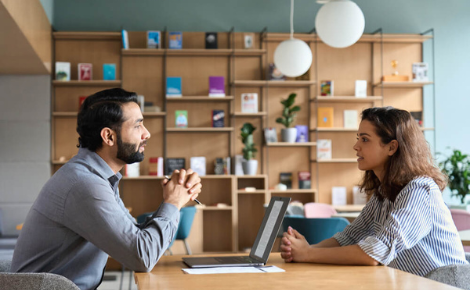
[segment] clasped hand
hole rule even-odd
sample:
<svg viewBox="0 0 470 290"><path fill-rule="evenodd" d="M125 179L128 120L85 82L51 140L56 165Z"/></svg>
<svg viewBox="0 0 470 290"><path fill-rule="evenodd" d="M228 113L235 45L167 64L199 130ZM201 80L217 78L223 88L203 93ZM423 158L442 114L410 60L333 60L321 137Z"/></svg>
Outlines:
<svg viewBox="0 0 470 290"><path fill-rule="evenodd" d="M200 192L202 187L201 180L197 173L190 169L189 168L186 172L185 168L180 170L175 170L171 176L171 181L165 178L162 182L163 192L163 196L164 202L173 204L179 209L185 205L189 200L193 200L197 198Z"/></svg>
<svg viewBox="0 0 470 290"><path fill-rule="evenodd" d="M289 226L287 232L283 232L283 237L281 241L281 256L285 262L304 262L308 260L308 251L310 248L309 244L303 235L302 235L296 230Z"/></svg>

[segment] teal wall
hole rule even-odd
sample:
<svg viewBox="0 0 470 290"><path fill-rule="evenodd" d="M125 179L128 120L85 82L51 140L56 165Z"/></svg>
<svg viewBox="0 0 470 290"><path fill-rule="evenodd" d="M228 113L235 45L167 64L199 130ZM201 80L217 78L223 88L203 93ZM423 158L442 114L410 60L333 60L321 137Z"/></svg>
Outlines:
<svg viewBox="0 0 470 290"><path fill-rule="evenodd" d="M356 0L364 13L366 22L365 32L371 32L382 26L384 33L419 33L431 28L435 29L436 113L436 151L441 152L448 152L447 147L457 148L470 154L470 123L467 119L467 114L470 107L470 84L468 71L470 67L470 1L466 0ZM135 1L127 0L41 0L43 4L53 2L53 25L56 30L63 31L118 31L123 27L128 30L137 30L162 29L166 26L170 30L195 31L225 31L234 26L237 31L259 31L266 27L272 32L289 32L289 0L142 0ZM313 28L315 15L321 5L314 0L295 0L295 31L306 32ZM430 97L431 88L426 90L426 98ZM426 53L426 61L431 62ZM427 137L432 140L432 132Z"/></svg>

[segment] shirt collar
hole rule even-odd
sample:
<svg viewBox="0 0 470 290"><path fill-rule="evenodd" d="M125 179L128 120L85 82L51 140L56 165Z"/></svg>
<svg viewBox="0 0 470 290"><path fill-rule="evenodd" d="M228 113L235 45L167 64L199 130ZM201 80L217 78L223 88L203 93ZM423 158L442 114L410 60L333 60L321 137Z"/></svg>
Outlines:
<svg viewBox="0 0 470 290"><path fill-rule="evenodd" d="M122 177L121 173L119 172L115 174L108 164L95 152L93 152L86 148L79 148L77 156L78 159L82 159L94 169L94 171L104 179L108 180L113 188L115 188Z"/></svg>

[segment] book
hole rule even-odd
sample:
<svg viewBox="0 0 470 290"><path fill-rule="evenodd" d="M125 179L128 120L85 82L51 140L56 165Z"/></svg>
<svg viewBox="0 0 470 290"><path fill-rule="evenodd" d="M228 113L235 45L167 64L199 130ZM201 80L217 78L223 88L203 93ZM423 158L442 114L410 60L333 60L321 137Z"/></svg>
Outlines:
<svg viewBox="0 0 470 290"><path fill-rule="evenodd" d="M83 81L88 80L92 80L92 64L90 63L79 63L78 66L78 80Z"/></svg>
<svg viewBox="0 0 470 290"><path fill-rule="evenodd" d="M419 62L417 63L413 63L412 66L412 81L421 82L425 82L429 81L428 74L428 64L423 62Z"/></svg>
<svg viewBox="0 0 470 290"><path fill-rule="evenodd" d="M294 141L300 143L304 142L308 142L308 134L309 136L308 126L306 125L296 125L295 127L297 130L296 141Z"/></svg>
<svg viewBox="0 0 470 290"><path fill-rule="evenodd" d="M227 157L223 159L223 163L224 167L223 166L224 172L225 175L230 175L231 173L231 158L229 157Z"/></svg>
<svg viewBox="0 0 470 290"><path fill-rule="evenodd" d="M203 157L191 157L190 160L190 168L200 176L205 176L206 174L206 158L202 156Z"/></svg>
<svg viewBox="0 0 470 290"><path fill-rule="evenodd" d="M299 189L310 189L311 187L311 176L310 172L306 171L299 171L298 173Z"/></svg>
<svg viewBox="0 0 470 290"><path fill-rule="evenodd" d="M180 170L183 168L185 168L185 158L166 158L165 165L165 175L167 175L171 176L174 170Z"/></svg>
<svg viewBox="0 0 470 290"><path fill-rule="evenodd" d="M83 103L87 97L88 96L79 96L79 111Z"/></svg>
<svg viewBox="0 0 470 290"><path fill-rule="evenodd" d="M166 80L166 97L182 97L182 78L180 77L167 77Z"/></svg>
<svg viewBox="0 0 470 290"><path fill-rule="evenodd" d="M188 126L188 114L187 110L176 110L175 113L175 126L178 128L187 128Z"/></svg>
<svg viewBox="0 0 470 290"><path fill-rule="evenodd" d="M331 160L332 158L332 140L330 139L318 139L317 142L317 160Z"/></svg>
<svg viewBox="0 0 470 290"><path fill-rule="evenodd" d="M421 111L410 111L410 113L411 115L418 125L418 126L422 127L423 125L423 112Z"/></svg>
<svg viewBox="0 0 470 290"><path fill-rule="evenodd" d="M217 32L206 32L205 35L205 48L208 49L217 49L218 47Z"/></svg>
<svg viewBox="0 0 470 290"><path fill-rule="evenodd" d="M278 142L276 128L272 127L269 127L264 129L264 134L266 143L269 143Z"/></svg>
<svg viewBox="0 0 470 290"><path fill-rule="evenodd" d="M243 160L244 160L243 155L235 155L235 175L244 175L242 164Z"/></svg>
<svg viewBox="0 0 470 290"><path fill-rule="evenodd" d="M141 112L144 112L145 102L145 97L142 95L138 95L137 97L137 101L141 110Z"/></svg>
<svg viewBox="0 0 470 290"><path fill-rule="evenodd" d="M130 164L126 164L124 168L124 176L127 177L139 177L140 175L140 163L138 162L137 162Z"/></svg>
<svg viewBox="0 0 470 290"><path fill-rule="evenodd" d="M63 81L70 81L70 69L71 65L70 62L56 62L55 65L55 70L56 80Z"/></svg>
<svg viewBox="0 0 470 290"><path fill-rule="evenodd" d="M317 111L317 127L333 127L334 125L334 119L333 121L334 115L334 108L332 107L319 107Z"/></svg>
<svg viewBox="0 0 470 290"><path fill-rule="evenodd" d="M365 80L356 80L355 83L355 97L362 98L368 97L367 96L367 81Z"/></svg>
<svg viewBox="0 0 470 290"><path fill-rule="evenodd" d="M128 34L126 30L122 29L121 34L122 39L122 43L123 49L129 49L129 45Z"/></svg>
<svg viewBox="0 0 470 290"><path fill-rule="evenodd" d="M258 111L258 94L256 93L243 93L245 94L241 94L241 112L244 113L257 113Z"/></svg>
<svg viewBox="0 0 470 290"><path fill-rule="evenodd" d="M330 96L334 95L334 82L331 80L322 80L320 86L320 95L323 96Z"/></svg>
<svg viewBox="0 0 470 290"><path fill-rule="evenodd" d="M182 32L178 31L179 32L169 32L169 49L182 49L182 45L183 37Z"/></svg>
<svg viewBox="0 0 470 290"><path fill-rule="evenodd" d="M225 115L224 110L212 110L212 127L224 127L224 117Z"/></svg>
<svg viewBox="0 0 470 290"><path fill-rule="evenodd" d="M356 110L344 110L343 123L344 121L344 128L358 128L358 111Z"/></svg>
<svg viewBox="0 0 470 290"><path fill-rule="evenodd" d="M225 77L221 76L209 76L209 97L225 97Z"/></svg>
<svg viewBox="0 0 470 290"><path fill-rule="evenodd" d="M149 175L156 176L163 176L163 166L164 168L163 161L163 157L152 157L150 158L149 159Z"/></svg>
<svg viewBox="0 0 470 290"><path fill-rule="evenodd" d="M269 80L273 80L282 81L286 80L286 76L278 69L274 63L270 63L269 66L269 77L268 75Z"/></svg>
<svg viewBox="0 0 470 290"><path fill-rule="evenodd" d="M147 48L157 48L157 49L161 47L160 31L147 31Z"/></svg>
<svg viewBox="0 0 470 290"><path fill-rule="evenodd" d="M214 164L214 171L215 175L224 175L224 158L221 158L219 157L215 159Z"/></svg>
<svg viewBox="0 0 470 290"><path fill-rule="evenodd" d="M367 202L367 195L362 191L361 191L359 186L354 186L352 190L353 192L353 204L366 204Z"/></svg>
<svg viewBox="0 0 470 290"><path fill-rule="evenodd" d="M244 33L244 48L246 49L250 49L254 47L254 33Z"/></svg>
<svg viewBox="0 0 470 290"><path fill-rule="evenodd" d="M116 80L116 64L103 64L103 79L106 80Z"/></svg>
<svg viewBox="0 0 470 290"><path fill-rule="evenodd" d="M347 192L346 187L332 187L332 205L346 205L347 203Z"/></svg>
<svg viewBox="0 0 470 290"><path fill-rule="evenodd" d="M280 183L285 185L287 188L288 189L292 189L292 173L290 172L281 172L280 175Z"/></svg>

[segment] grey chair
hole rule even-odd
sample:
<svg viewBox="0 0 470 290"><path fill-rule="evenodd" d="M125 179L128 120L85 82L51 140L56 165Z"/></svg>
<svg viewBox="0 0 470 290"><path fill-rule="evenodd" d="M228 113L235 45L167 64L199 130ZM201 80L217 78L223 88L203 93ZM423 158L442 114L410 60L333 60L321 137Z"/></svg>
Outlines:
<svg viewBox="0 0 470 290"><path fill-rule="evenodd" d="M467 290L470 290L470 264L465 265L450 265L442 267L435 269L426 275L425 277L439 282ZM466 258L470 263L470 253L466 253Z"/></svg>
<svg viewBox="0 0 470 290"><path fill-rule="evenodd" d="M0 261L0 284L2 289L15 290L26 290L24 289L33 290L80 290L73 282L62 276L54 274L46 273L9 273L11 261Z"/></svg>

